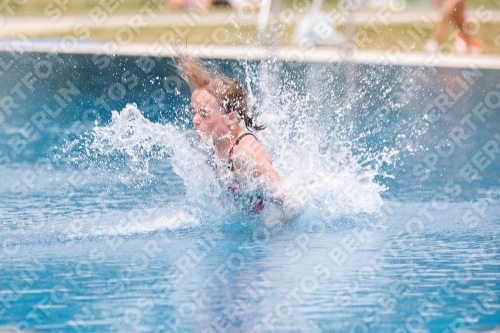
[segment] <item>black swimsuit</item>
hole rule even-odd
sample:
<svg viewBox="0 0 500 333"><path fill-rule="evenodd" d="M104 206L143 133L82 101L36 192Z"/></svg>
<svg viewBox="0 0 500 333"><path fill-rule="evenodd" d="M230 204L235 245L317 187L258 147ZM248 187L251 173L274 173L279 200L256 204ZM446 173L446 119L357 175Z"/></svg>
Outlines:
<svg viewBox="0 0 500 333"><path fill-rule="evenodd" d="M238 137L237 139L231 148L229 152L228 167L230 170L234 172L234 167L233 162L231 156L233 155L235 146L238 145L242 138L248 135L250 135L254 137L257 141L257 138L251 133L247 132Z"/></svg>
<svg viewBox="0 0 500 333"><path fill-rule="evenodd" d="M233 183L230 188L233 193L238 201L248 208L248 213L253 214L259 214L264 208L264 200L263 193L259 191L253 193L249 193L245 194L241 193L240 194L241 186L237 179L234 179ZM247 132L238 137L229 152L228 167L232 172L236 171L234 169L233 161L231 157L233 155L235 146L238 145L242 138L247 135L252 135L257 141L257 138L251 133Z"/></svg>

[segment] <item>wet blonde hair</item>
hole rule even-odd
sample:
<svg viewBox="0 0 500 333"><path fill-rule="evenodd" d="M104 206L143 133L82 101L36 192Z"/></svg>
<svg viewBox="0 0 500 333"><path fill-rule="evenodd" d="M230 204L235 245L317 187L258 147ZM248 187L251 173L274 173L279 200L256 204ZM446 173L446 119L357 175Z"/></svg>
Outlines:
<svg viewBox="0 0 500 333"><path fill-rule="evenodd" d="M247 96L242 86L235 80L222 75L215 70L211 72L210 70L188 55L176 45L174 48L179 58L173 60L175 65L179 70L183 79L187 82L192 92L197 89L204 89L216 98L219 105L225 109L226 113L236 112L244 121L246 128L251 131L257 131L265 129L266 125L259 125L255 123L254 119L250 116L247 101Z"/></svg>

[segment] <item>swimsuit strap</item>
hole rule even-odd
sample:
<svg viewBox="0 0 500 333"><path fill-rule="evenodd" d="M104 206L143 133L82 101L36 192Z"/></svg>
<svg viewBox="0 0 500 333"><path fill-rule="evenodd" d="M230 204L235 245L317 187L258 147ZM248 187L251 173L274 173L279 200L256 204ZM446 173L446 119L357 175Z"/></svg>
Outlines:
<svg viewBox="0 0 500 333"><path fill-rule="evenodd" d="M234 171L234 166L231 157L234 151L234 147L237 145L238 145L242 138L246 136L246 135L250 135L254 137L257 141L257 138L251 133L247 132L238 137L237 139L231 148L229 152L228 167L231 171Z"/></svg>
<svg viewBox="0 0 500 333"><path fill-rule="evenodd" d="M231 148L229 152L229 157L231 157L234 151L234 147L237 145L238 145L242 138L248 135L250 135L254 137L257 141L257 138L252 133L246 132L237 138L237 139Z"/></svg>

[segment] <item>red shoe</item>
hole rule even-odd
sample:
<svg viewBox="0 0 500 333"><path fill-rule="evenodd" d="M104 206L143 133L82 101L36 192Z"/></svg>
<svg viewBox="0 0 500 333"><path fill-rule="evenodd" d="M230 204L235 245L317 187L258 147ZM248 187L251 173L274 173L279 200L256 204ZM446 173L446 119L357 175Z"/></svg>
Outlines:
<svg viewBox="0 0 500 333"><path fill-rule="evenodd" d="M469 50L471 53L475 53L477 54L482 52L482 46L480 40L474 37L470 39Z"/></svg>

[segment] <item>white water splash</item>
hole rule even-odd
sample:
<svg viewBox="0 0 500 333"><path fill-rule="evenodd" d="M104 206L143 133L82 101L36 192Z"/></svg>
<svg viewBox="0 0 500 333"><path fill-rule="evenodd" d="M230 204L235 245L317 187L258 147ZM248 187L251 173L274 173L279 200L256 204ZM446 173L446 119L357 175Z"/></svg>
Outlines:
<svg viewBox="0 0 500 333"><path fill-rule="evenodd" d="M130 235L140 233L146 233L161 230L174 230L182 228L186 228L195 227L200 225L199 219L184 211L171 211L169 215L162 214L158 214L157 210L144 214L144 211L139 211L138 216L145 216L142 218L135 218L134 220L124 221L118 221L112 224L95 225L91 229L91 234L95 236L117 236Z"/></svg>
<svg viewBox="0 0 500 333"><path fill-rule="evenodd" d="M99 155L111 155L116 154L130 158L130 168L138 174L148 173L150 160L168 158L174 172L182 178L186 187L188 202L192 204L202 204L205 200L204 194L213 193L212 181L206 181L216 178L213 170L205 163L206 157L203 153L193 147L190 142L192 138L191 133L178 131L173 125L153 123L146 119L135 104L129 104L120 112L112 111L112 118L109 124L102 127L96 126L93 131L93 140L89 149Z"/></svg>
<svg viewBox="0 0 500 333"><path fill-rule="evenodd" d="M310 94L301 97L291 89L284 88L279 92L279 96L261 110L259 120L267 125L267 129L258 135L265 147L272 147L274 165L283 178L286 185L302 203L306 211L319 209L337 216L361 213L377 213L384 204L380 194L387 189L375 181L375 176L385 176L379 170L384 163L390 163L396 152L391 150L373 151L364 147L359 141L360 137L352 139L349 135L349 122L345 120L343 110L329 110L336 116L337 122L324 125L324 119L311 112L304 112L310 108Z"/></svg>
<svg viewBox="0 0 500 333"><path fill-rule="evenodd" d="M369 147L362 141L368 134L353 135L354 120L347 118L350 110L332 107L330 118L309 112L311 101L321 94L316 91L316 97L308 93L299 95L292 79L288 84L281 82L280 91L261 91L263 101L256 109L257 123L264 123L268 126L264 131L255 133L258 139L270 153L274 166L283 180L284 186L303 208L304 216L324 215L341 217L353 214L378 213L384 202L380 194L387 189L376 181L377 176L387 176L380 171L383 163L391 163L396 151ZM192 226L204 221L216 224L234 212L234 207L226 201L220 200L224 193L223 187L219 186L214 170L207 163L209 157L195 140L193 131L177 128L171 124L156 124L146 119L135 104L129 104L121 112L113 111L111 122L105 126L96 126L92 134L94 140L88 147L93 158L105 155L117 155L127 159L130 169L138 175L149 174L149 163L153 160L165 160L182 180L186 189L186 194L178 208L164 216L156 216L154 225L173 227ZM248 74L251 70L246 69L246 83L250 98L255 95L250 86L251 81L261 84L262 76ZM182 216L183 212L189 216L184 223L172 221L172 216ZM269 209L269 217L264 213L264 219L276 217L276 210ZM330 120L335 117L336 123Z"/></svg>

